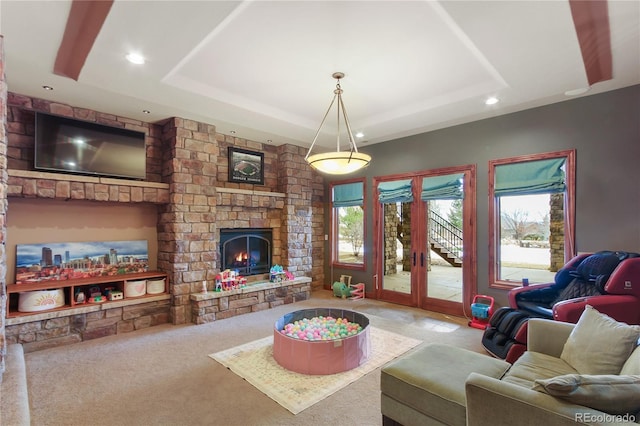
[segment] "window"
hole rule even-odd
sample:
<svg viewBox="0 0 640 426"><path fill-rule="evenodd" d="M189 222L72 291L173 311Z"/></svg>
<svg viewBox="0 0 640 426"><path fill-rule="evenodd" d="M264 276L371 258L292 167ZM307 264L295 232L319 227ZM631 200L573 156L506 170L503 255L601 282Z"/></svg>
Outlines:
<svg viewBox="0 0 640 426"><path fill-rule="evenodd" d="M490 161L489 166L489 263L489 273L490 287L509 288L520 285L525 278L531 283L552 282L556 271L575 254L573 236L575 212L575 150L538 154Z"/></svg>
<svg viewBox="0 0 640 426"><path fill-rule="evenodd" d="M335 184L331 187L332 200L332 255L333 263L338 265L364 268L364 181Z"/></svg>

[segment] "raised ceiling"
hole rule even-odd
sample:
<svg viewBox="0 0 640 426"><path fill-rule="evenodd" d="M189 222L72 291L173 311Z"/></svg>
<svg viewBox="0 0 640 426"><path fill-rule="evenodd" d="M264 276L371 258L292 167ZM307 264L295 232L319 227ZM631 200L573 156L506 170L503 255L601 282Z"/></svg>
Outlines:
<svg viewBox="0 0 640 426"><path fill-rule="evenodd" d="M176 116L214 124L221 133L273 144L290 143L308 147L331 100L335 82L330 76L336 71L344 72L344 101L354 131L361 131L366 135L359 144L375 143L570 99L564 92L587 88L586 96L640 83L640 1L608 1L593 27L598 31L609 26L612 78L589 84L586 71L592 64L584 61L569 1L114 1L101 28L85 19L76 30L84 34L89 26L98 29L94 44L88 44L86 56L78 49L71 54L86 59L76 79L54 74L54 65L63 40L72 1L6 1L0 2L0 32L4 37L6 72L9 91L150 122ZM136 66L126 61L125 54L136 50L146 58L146 65ZM330 122L318 146L336 146ZM491 95L501 100L490 107L483 103ZM54 91L42 90L43 85L52 86Z"/></svg>

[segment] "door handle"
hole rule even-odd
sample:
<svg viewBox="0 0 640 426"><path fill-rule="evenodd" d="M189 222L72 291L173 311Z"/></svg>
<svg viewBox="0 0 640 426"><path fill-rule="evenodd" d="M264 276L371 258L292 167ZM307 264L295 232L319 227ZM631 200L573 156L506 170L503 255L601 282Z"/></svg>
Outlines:
<svg viewBox="0 0 640 426"><path fill-rule="evenodd" d="M413 266L416 266L416 253L414 250L413 255Z"/></svg>
<svg viewBox="0 0 640 426"><path fill-rule="evenodd" d="M421 258L420 256L421 262L421 267L424 267L424 254L425 253L421 252Z"/></svg>

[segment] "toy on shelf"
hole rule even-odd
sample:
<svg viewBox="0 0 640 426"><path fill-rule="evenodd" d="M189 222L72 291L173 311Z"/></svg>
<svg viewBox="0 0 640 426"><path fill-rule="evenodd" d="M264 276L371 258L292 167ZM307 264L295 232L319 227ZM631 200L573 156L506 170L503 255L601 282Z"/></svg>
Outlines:
<svg viewBox="0 0 640 426"><path fill-rule="evenodd" d="M273 282L281 282L284 280L289 279L288 276L288 271L285 271L283 267L280 265L273 265L270 270L270 281Z"/></svg>
<svg viewBox="0 0 640 426"><path fill-rule="evenodd" d="M483 330L485 330L493 313L494 300L493 297L484 295L476 295L472 301L471 308L472 319L469 323L469 326Z"/></svg>
<svg viewBox="0 0 640 426"><path fill-rule="evenodd" d="M76 288L75 296L75 303L78 304L82 304L86 303L86 296L84 292L79 288Z"/></svg>
<svg viewBox="0 0 640 426"><path fill-rule="evenodd" d="M104 294L107 299L107 300L111 301L120 300L124 299L124 294L123 292L118 290L114 287L108 287L107 289L106 287Z"/></svg>
<svg viewBox="0 0 640 426"><path fill-rule="evenodd" d="M105 296L101 295L97 295L89 297L88 302L91 303L102 303L107 301L107 299Z"/></svg>
<svg viewBox="0 0 640 426"><path fill-rule="evenodd" d="M246 287L247 282L246 278L241 276L235 271L228 269L223 271L215 277L215 291L220 291L231 290Z"/></svg>
<svg viewBox="0 0 640 426"><path fill-rule="evenodd" d="M107 298L110 301L120 300L124 299L124 293L121 291L115 290L108 293Z"/></svg>

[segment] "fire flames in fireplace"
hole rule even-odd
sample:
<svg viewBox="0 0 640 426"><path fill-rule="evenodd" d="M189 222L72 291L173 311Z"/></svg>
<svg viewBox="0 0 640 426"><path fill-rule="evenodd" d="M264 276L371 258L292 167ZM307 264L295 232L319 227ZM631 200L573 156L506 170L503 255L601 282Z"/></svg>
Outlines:
<svg viewBox="0 0 640 426"><path fill-rule="evenodd" d="M231 269L244 268L248 266L256 266L256 261L252 256L251 260L246 252L240 252L232 259L234 259L231 265L228 265Z"/></svg>

